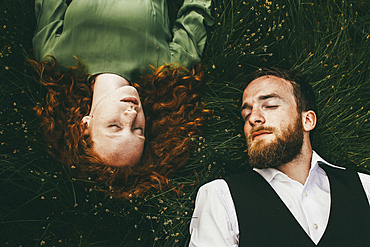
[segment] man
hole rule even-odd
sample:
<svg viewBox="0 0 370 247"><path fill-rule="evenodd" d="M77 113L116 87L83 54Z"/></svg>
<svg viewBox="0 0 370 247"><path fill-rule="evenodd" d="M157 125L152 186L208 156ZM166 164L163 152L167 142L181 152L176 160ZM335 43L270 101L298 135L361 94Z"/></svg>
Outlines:
<svg viewBox="0 0 370 247"><path fill-rule="evenodd" d="M249 162L253 168L241 174L233 175L225 180L218 179L202 186L198 192L190 228L191 237L190 246L299 246L370 246L370 176L334 166L325 161L311 148L310 135L317 123L317 113L314 96L311 88L295 70L283 70L274 68L257 70L243 93L241 113L245 122L244 130L247 140Z"/></svg>

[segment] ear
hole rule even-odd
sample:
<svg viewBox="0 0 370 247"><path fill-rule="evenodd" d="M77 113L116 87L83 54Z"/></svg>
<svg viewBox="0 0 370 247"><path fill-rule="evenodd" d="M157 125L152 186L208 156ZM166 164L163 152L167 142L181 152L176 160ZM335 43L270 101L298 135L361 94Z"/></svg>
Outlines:
<svg viewBox="0 0 370 247"><path fill-rule="evenodd" d="M89 129L89 124L91 117L89 116L84 116L81 121L81 126L80 130L84 135L88 135L90 134Z"/></svg>
<svg viewBox="0 0 370 247"><path fill-rule="evenodd" d="M316 114L313 110L309 110L307 111L303 111L302 113L303 129L308 132L313 130L316 126L317 122L317 118Z"/></svg>

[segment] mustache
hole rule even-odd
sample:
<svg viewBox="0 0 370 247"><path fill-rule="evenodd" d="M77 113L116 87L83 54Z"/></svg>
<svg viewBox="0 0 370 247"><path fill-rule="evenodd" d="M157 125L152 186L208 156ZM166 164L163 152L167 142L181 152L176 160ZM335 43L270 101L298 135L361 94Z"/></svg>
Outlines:
<svg viewBox="0 0 370 247"><path fill-rule="evenodd" d="M251 136L253 133L264 130L267 131L271 131L271 132L275 131L275 128L273 127L269 127L260 126L256 127L253 127L250 132L248 136Z"/></svg>
<svg viewBox="0 0 370 247"><path fill-rule="evenodd" d="M246 135L247 146L250 146L252 142L252 137L255 132L261 131L265 131L274 132L275 130L275 128L274 127L262 126L256 126L258 127L253 127L248 135Z"/></svg>

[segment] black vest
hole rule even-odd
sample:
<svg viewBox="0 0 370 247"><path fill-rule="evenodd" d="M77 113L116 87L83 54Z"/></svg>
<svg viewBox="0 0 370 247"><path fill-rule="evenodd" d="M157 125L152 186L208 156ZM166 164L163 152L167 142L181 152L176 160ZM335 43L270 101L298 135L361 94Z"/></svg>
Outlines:
<svg viewBox="0 0 370 247"><path fill-rule="evenodd" d="M291 247L316 246L299 224L284 203L265 179L253 170L249 170L243 173L234 175L226 178L234 203L236 209L239 227L239 247L249 246L252 247L266 246L271 247ZM321 163L320 165L325 171L329 179L331 194L331 203L330 214L328 224L323 236L317 246L340 247L370 247L370 210L369 203L360 180L356 172L334 168Z"/></svg>

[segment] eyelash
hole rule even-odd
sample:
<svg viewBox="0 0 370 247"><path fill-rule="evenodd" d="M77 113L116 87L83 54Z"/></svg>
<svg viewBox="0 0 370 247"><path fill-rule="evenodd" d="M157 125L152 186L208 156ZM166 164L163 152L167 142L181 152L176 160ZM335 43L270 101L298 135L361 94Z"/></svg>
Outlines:
<svg viewBox="0 0 370 247"><path fill-rule="evenodd" d="M276 105L272 105L270 106L266 106L266 108L275 108L279 106Z"/></svg>
<svg viewBox="0 0 370 247"><path fill-rule="evenodd" d="M250 114L249 112L248 115L247 113L243 119L246 121Z"/></svg>
<svg viewBox="0 0 370 247"><path fill-rule="evenodd" d="M269 106L264 106L264 108L270 109L274 108L277 108L279 106L277 105L267 105ZM250 113L249 113L242 119L247 120L248 116L249 118Z"/></svg>
<svg viewBox="0 0 370 247"><path fill-rule="evenodd" d="M110 127L115 127L120 128L118 125L114 124L107 126Z"/></svg>

